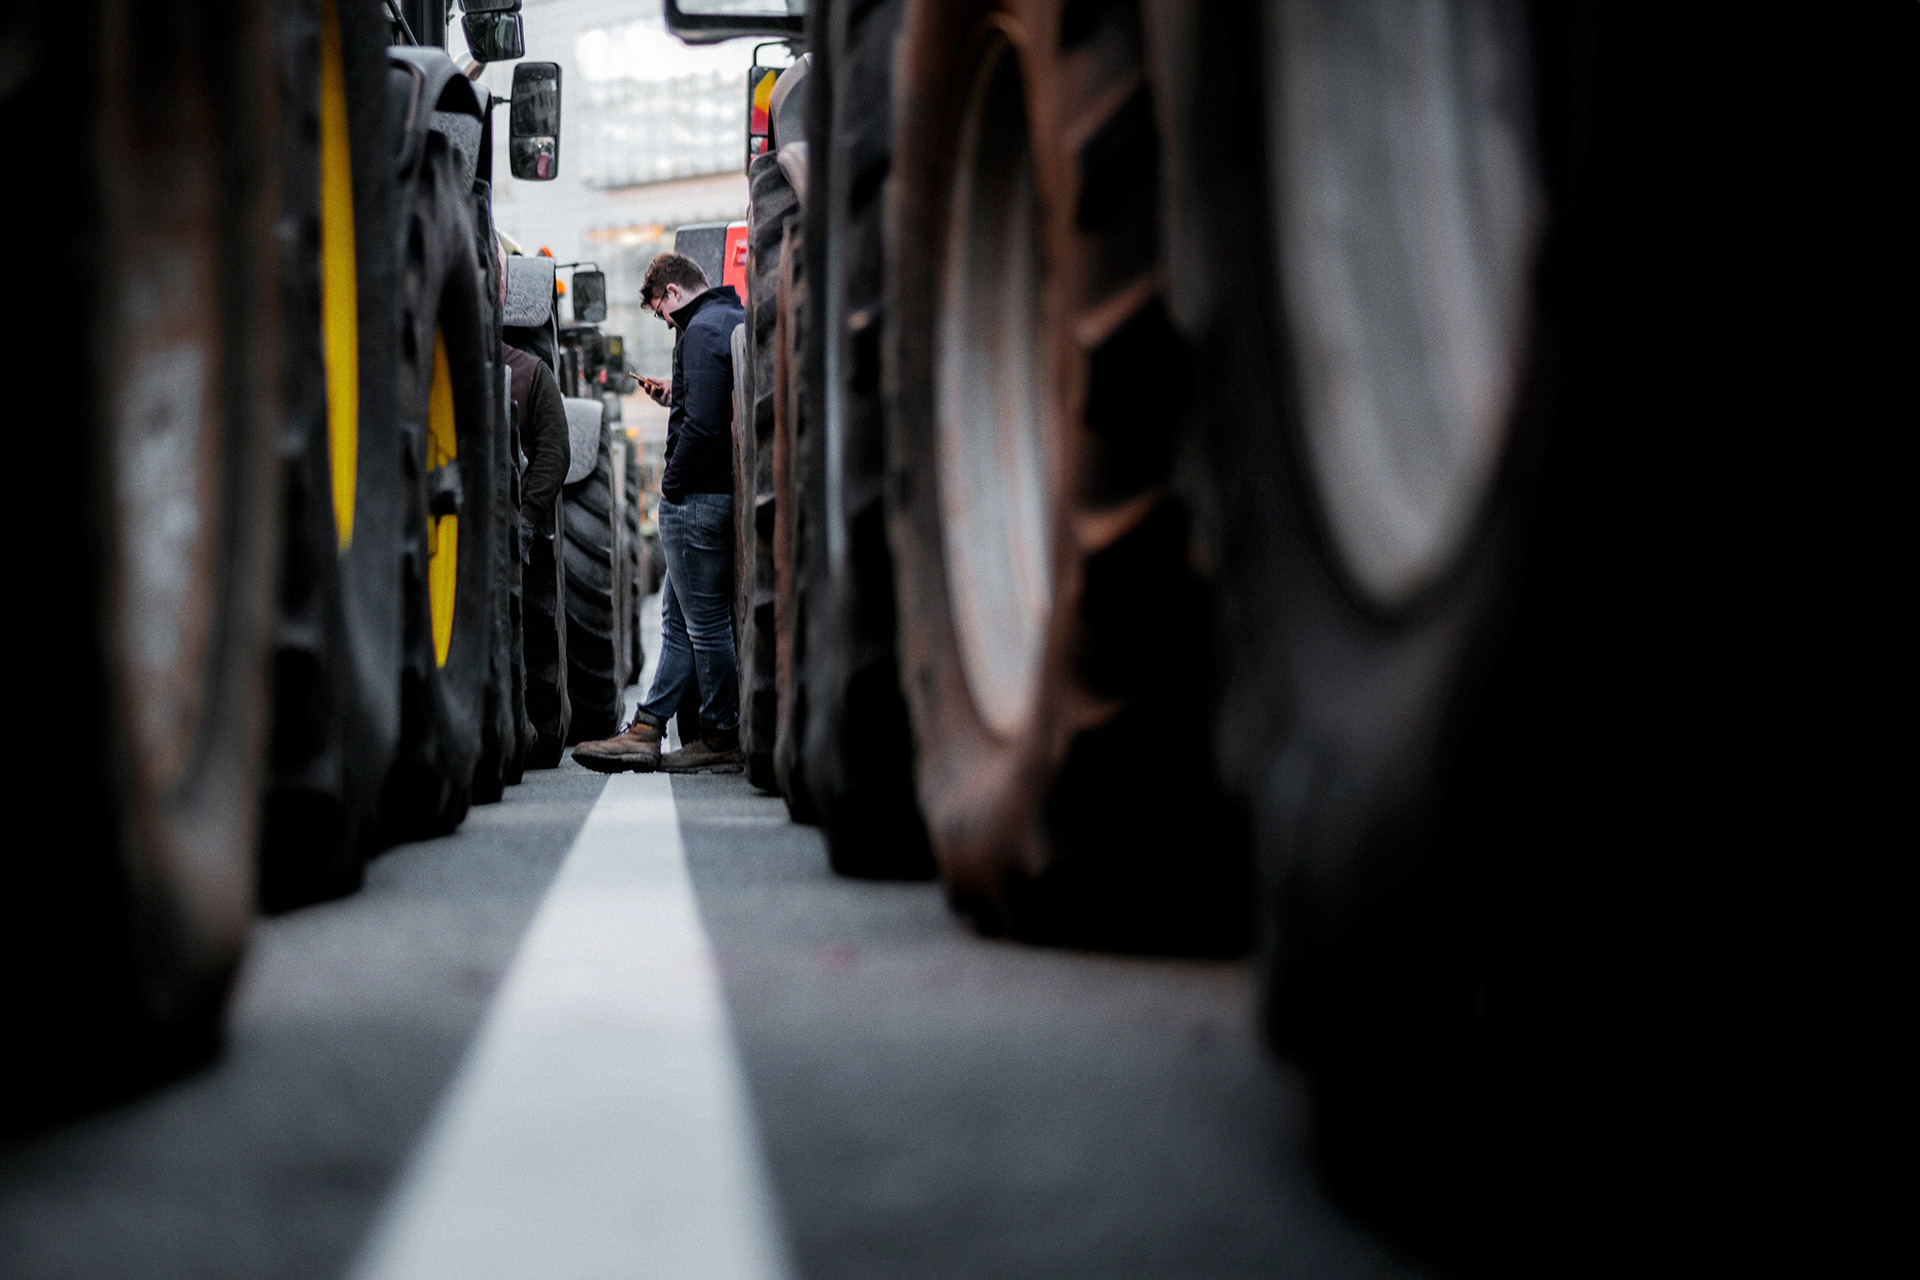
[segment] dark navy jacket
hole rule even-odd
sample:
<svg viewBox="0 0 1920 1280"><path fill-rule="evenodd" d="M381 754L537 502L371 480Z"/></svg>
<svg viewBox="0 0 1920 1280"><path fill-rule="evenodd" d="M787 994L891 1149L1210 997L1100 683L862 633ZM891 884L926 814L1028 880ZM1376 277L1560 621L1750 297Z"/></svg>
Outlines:
<svg viewBox="0 0 1920 1280"><path fill-rule="evenodd" d="M661 481L662 496L678 503L691 493L733 493L732 439L733 395L732 331L744 318L743 306L733 286L710 288L670 316L681 333L674 350L665 473Z"/></svg>

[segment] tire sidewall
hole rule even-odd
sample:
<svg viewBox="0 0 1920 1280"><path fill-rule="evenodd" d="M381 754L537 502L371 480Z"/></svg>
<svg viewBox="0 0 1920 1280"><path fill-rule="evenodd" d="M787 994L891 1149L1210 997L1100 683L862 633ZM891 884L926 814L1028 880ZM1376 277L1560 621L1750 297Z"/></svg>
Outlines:
<svg viewBox="0 0 1920 1280"><path fill-rule="evenodd" d="M431 825L450 828L466 810L480 749L491 663L493 593L498 584L491 534L494 495L491 366L486 347L487 315L467 193L460 189L456 162L441 135L432 133L404 186L400 236L406 304L402 312L402 437L414 490L405 538L411 547L407 588L411 594L408 662L421 703L413 724L418 738L409 746L413 766L436 776L443 797L435 804L422 794L415 799L438 813L416 814ZM426 577L429 563L427 437L436 327L446 342L455 421L457 466L461 484L453 624L446 662L437 663ZM416 777L413 784L428 789L428 778Z"/></svg>
<svg viewBox="0 0 1920 1280"><path fill-rule="evenodd" d="M1074 472L1078 352L1062 352L1068 282L1056 271L1043 310L1057 420L1066 426L1048 467L1052 597L1036 682L1065 696L1036 696L1029 719L1015 737L1004 738L986 726L970 692L952 606L937 471L935 318L938 313L944 248L924 254L892 254L889 273L888 508L899 605L902 681L915 730L918 793L943 876L957 893L997 894L998 868L1012 863L1037 877L1049 861L1040 820L1046 782L1056 775L1094 700L1080 698L1070 657L1078 643L1078 561L1072 552L1061 478ZM1070 196L1048 180L1064 166L1046 160L1048 100L1036 60L1057 25L1053 5L977 2L961 5L914 3L907 10L896 75L896 131L887 234L889 244L945 246L966 108L981 48L994 31L1012 44L1023 69L1044 251L1059 261Z"/></svg>

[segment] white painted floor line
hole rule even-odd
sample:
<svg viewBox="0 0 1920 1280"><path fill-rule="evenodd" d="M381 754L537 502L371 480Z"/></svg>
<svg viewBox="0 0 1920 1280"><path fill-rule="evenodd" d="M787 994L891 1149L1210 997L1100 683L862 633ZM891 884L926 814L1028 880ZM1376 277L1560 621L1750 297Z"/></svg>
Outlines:
<svg viewBox="0 0 1920 1280"><path fill-rule="evenodd" d="M599 1277L774 1280L790 1271L710 946L691 890L669 777L623 773L610 778L538 912L482 1029L356 1272L362 1280L595 1280Z"/></svg>

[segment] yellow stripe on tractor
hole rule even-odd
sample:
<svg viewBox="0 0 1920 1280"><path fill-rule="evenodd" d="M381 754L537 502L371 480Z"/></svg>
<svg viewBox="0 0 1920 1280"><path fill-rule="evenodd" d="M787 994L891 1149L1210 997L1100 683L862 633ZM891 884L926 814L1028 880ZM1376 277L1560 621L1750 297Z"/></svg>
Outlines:
<svg viewBox="0 0 1920 1280"><path fill-rule="evenodd" d="M436 662L443 667L447 661L453 632L457 578L458 516L429 516L430 561L428 571L430 610ZM449 363L444 337L436 326L429 410L426 466L428 475L453 462L457 455L454 406Z"/></svg>
<svg viewBox="0 0 1920 1280"><path fill-rule="evenodd" d="M322 0L320 82L320 143L321 287L330 467L338 550L344 553L353 538L357 468L358 366L357 281L352 178L343 50L336 0Z"/></svg>

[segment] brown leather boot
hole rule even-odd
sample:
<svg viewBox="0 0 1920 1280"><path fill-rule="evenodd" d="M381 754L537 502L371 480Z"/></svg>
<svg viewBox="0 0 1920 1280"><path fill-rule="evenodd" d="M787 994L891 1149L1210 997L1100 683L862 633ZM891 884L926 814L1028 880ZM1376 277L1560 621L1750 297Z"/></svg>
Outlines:
<svg viewBox="0 0 1920 1280"><path fill-rule="evenodd" d="M744 760L737 730L729 730L705 736L661 757L657 767L663 772L686 773L701 772L724 773L743 772Z"/></svg>
<svg viewBox="0 0 1920 1280"><path fill-rule="evenodd" d="M644 713L636 713L635 719L613 737L597 741L580 743L575 747L573 755L576 762L589 769L604 773L616 773L626 771L646 772L655 770L661 763L662 726L643 718Z"/></svg>

